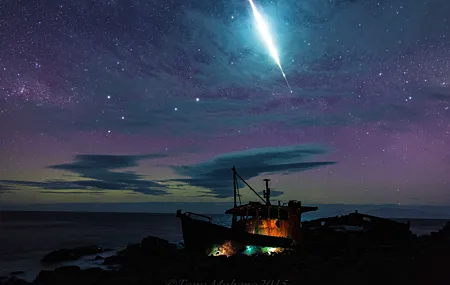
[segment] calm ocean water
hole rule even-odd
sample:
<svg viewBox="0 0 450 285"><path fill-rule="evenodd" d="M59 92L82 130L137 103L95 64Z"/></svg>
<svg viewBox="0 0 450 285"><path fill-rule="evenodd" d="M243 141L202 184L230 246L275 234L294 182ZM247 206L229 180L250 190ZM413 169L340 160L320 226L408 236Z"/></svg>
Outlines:
<svg viewBox="0 0 450 285"><path fill-rule="evenodd" d="M0 212L0 276L4 276L14 271L26 271L21 277L30 280L34 278L39 271L44 268L39 261L45 254L55 249L70 248L81 246L99 245L105 248L120 249L130 243L140 242L146 236L155 236L166 239L174 243L182 241L181 225L178 218L173 214L119 213L54 212ZM417 234L425 234L441 229L447 220L411 219L412 230ZM79 261L70 263L86 267L100 264L99 260L95 263L92 256ZM214 222L229 226L231 222L230 217L223 215L212 215Z"/></svg>

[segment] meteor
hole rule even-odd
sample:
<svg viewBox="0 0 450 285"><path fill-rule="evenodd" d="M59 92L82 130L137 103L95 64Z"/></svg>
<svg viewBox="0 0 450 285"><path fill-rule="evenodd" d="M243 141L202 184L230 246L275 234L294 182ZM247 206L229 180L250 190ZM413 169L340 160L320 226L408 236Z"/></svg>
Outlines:
<svg viewBox="0 0 450 285"><path fill-rule="evenodd" d="M282 74L291 93L292 93L292 90L289 84L287 79L280 62L279 56L271 37L268 26L265 20L259 12L254 4L252 0L248 0L252 8L253 14L255 18L258 29L272 57L275 61L279 68Z"/></svg>

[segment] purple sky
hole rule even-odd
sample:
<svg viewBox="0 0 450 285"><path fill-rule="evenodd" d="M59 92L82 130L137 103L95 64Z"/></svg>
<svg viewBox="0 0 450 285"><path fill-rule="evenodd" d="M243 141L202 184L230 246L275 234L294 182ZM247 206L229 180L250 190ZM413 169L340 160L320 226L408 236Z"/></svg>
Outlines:
<svg viewBox="0 0 450 285"><path fill-rule="evenodd" d="M45 3L8 1L0 7L0 118L0 205L80 203L189 202L231 202L233 163L254 187L263 190L263 178L272 177L271 187L279 192L276 200L298 199L310 204L363 204L450 205L450 15L450 4L445 1L347 1L343 0L287 1L255 1L270 23L282 65L293 90L291 95L277 66L268 53L256 29L247 1L164 1L158 4L148 1L86 1L49 1ZM246 189L244 200L254 199Z"/></svg>

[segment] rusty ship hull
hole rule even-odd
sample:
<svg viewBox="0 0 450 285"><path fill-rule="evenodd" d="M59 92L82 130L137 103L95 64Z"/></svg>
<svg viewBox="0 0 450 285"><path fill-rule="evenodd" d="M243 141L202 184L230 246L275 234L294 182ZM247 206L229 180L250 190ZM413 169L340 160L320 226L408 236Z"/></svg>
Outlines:
<svg viewBox="0 0 450 285"><path fill-rule="evenodd" d="M231 228L216 224L211 221L202 220L192 217L192 213L182 213L178 210L177 215L181 221L184 244L185 249L201 253L206 253L215 245L223 244L228 241L233 243L238 248L244 248L248 245L264 247L285 248L292 248L295 246L292 239L283 237L270 236L245 232L235 228Z"/></svg>

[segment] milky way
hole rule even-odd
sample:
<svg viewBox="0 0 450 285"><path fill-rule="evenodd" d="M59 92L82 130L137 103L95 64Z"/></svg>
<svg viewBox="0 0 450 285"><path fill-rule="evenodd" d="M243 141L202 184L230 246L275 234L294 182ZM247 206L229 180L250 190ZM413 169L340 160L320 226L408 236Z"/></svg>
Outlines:
<svg viewBox="0 0 450 285"><path fill-rule="evenodd" d="M6 1L0 5L0 157L0 196L3 204L79 202L201 201L230 201L225 185L230 178L229 167L246 168L244 176L260 187L262 177L272 177L272 188L278 190L282 200L299 199L309 203L450 204L450 173L450 2L409 0L377 1L312 0L304 1L258 1L258 6L269 19L281 61L293 90L291 94L254 26L254 19L247 1L44 1Z"/></svg>

